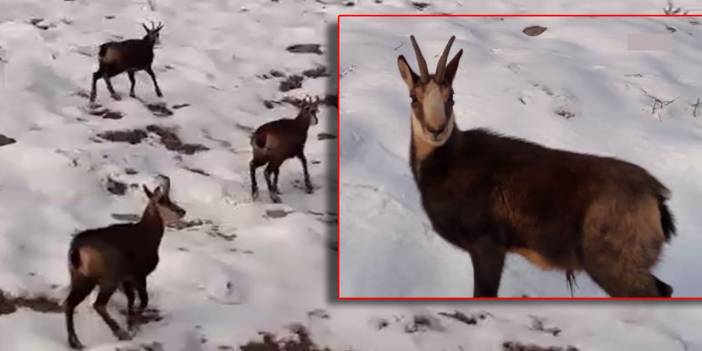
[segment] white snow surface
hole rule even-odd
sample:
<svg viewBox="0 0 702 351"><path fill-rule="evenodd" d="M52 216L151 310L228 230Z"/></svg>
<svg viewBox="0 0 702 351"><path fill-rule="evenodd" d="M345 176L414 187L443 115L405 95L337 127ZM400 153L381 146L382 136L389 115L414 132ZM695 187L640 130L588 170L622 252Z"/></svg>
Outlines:
<svg viewBox="0 0 702 351"><path fill-rule="evenodd" d="M535 303L356 303L336 301L336 253L330 249L335 238L335 142L317 139L317 132L336 133L336 109L323 106L319 125L311 128L307 152L315 193L309 196L292 183L303 179L298 162L290 159L281 169L282 206L269 203L260 170L261 201L250 201L248 169L248 127L296 114L296 109L285 104L267 110L262 101L291 96L335 94L328 79L304 79L302 88L285 93L278 92L279 79L258 78L274 69L290 75L325 64L335 74L329 45L339 13L418 13L410 1L357 1L346 7L347 1L197 1L183 0L75 1L0 0L0 133L18 141L0 148L0 289L11 296L65 298L68 289L67 248L73 233L118 222L111 214L140 214L146 200L140 189L130 187L123 197L105 191L107 177L129 184L154 186L157 173L171 177L173 200L189 211L185 219L206 221L204 225L166 232L160 251L161 263L149 279L151 306L160 310L164 319L143 325L132 341L118 342L90 305L94 294L76 309L76 330L89 350L141 349L157 341L164 350L221 350L261 339L260 331L286 336L292 323L305 325L316 343L334 350L498 350L508 340L552 346L574 345L582 350L702 350L697 328L702 312L695 304ZM628 157L665 179L675 194L671 204L679 220L680 235L668 250L660 271L680 291L694 291L694 227L694 176L701 172L691 155L699 154L699 124L684 107L695 98L694 42L700 28L678 20L607 20L610 27L572 49L572 35L593 28L583 20L578 30L565 24L580 21L548 20L549 31L532 42L555 37L559 43L533 51L516 30L527 21L455 20L423 25L467 29L455 46L481 48L464 56L457 99L462 129L474 122L552 145ZM349 294L412 294L465 293L472 286L466 257L441 242L428 228L406 168L406 101L394 64L397 52L406 52L407 31L397 25L370 23L348 32L349 44L364 46L342 60L343 118L354 122L342 125L343 182L367 183L382 189L382 197L360 188L353 193L342 187L344 227L352 241L343 241L342 293ZM102 81L98 83L98 103L125 116L119 120L104 119L88 114L85 95L97 63L97 46L104 41L142 37L141 21L164 21L165 25L153 65L165 98L157 99L147 74L137 73L136 95L148 102L189 103L169 117L155 117L139 102L127 97L129 85L124 74L112 80L123 101L111 100ZM0 350L67 350L63 314L22 309L0 317ZM539 2L510 0L490 2L445 1L432 4L422 12L631 12L660 13L664 4L654 1L591 4L561 0ZM633 27L652 28L666 23L677 26L684 56L671 65L668 52L626 63L606 55L618 30ZM153 134L137 145L99 140L97 133L143 127L152 124L175 127L184 142L205 144L210 150L185 156L165 149ZM510 264L505 293L563 291L558 279L520 264ZM660 121L645 112L650 102L634 88L626 90L620 73L643 73L643 78L627 80L665 98L681 97L663 110ZM578 116L567 122L548 114L555 102L577 107ZM426 51L441 48L447 33L417 35ZM324 55L288 53L285 47L306 43L320 43ZM528 85L530 79L542 82L565 98L554 102ZM122 326L124 297L117 292L107 308ZM440 314L455 312L486 317L471 326ZM535 319L563 331L557 336L533 329ZM363 267L348 260L354 248L365 248ZM381 210L408 220L377 223ZM598 110L624 114L606 123L596 115ZM429 278L438 286L410 285L410 278ZM585 87L567 83L566 75L592 82ZM470 74L483 75L481 90L470 84ZM530 100L526 108L512 102L519 92ZM519 74L499 68L506 62L516 62ZM267 210L283 210L288 214L280 219L266 215ZM445 271L452 262L465 263L465 270ZM580 278L579 295L594 290ZM395 173L364 170L368 163ZM606 91L595 77L611 79ZM694 1L676 4L695 12ZM374 71L376 84L360 73ZM557 56L571 54L568 67ZM619 147L625 137L632 144L626 149ZM502 78L486 80L489 70ZM369 104L354 107L352 98ZM609 136L588 140L601 131ZM471 71L467 67L485 65L485 69ZM207 177L185 168L207 171ZM374 95L388 97L377 104ZM214 233L237 237L230 241ZM423 290L406 292L409 285ZM517 279L520 274L537 280Z"/></svg>

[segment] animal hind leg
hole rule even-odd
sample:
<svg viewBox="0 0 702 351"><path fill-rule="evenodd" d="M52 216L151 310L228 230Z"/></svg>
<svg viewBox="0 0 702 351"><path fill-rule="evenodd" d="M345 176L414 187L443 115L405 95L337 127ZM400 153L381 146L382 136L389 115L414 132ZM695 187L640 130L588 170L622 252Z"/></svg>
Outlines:
<svg viewBox="0 0 702 351"><path fill-rule="evenodd" d="M271 176L274 172L274 168L270 162L266 167L264 171L264 176L266 180L269 193L271 200L275 203L280 203L281 201L280 197L279 196L276 192L274 185L271 179Z"/></svg>
<svg viewBox="0 0 702 351"><path fill-rule="evenodd" d="M113 99L117 100L121 100L121 97L115 91L112 85L110 78L107 74L104 74L103 77L105 81L107 88L111 95Z"/></svg>
<svg viewBox="0 0 702 351"><path fill-rule="evenodd" d="M259 199L258 198L259 193L258 191L258 187L256 179L256 169L266 163L257 160L255 157L249 162L250 173L251 185L251 193L253 200Z"/></svg>
<svg viewBox="0 0 702 351"><path fill-rule="evenodd" d="M671 297L673 292L673 288L671 286L657 278L655 275L652 275L653 279L655 280L656 286L659 292L660 296L665 297Z"/></svg>
<svg viewBox="0 0 702 351"><path fill-rule="evenodd" d="M585 270L596 283L606 292L612 297L656 297L663 296L666 292L659 289L657 278L651 274L648 267L638 267L627 262L618 260L621 257L612 257L612 259L601 259L596 262L585 260Z"/></svg>
<svg viewBox="0 0 702 351"><path fill-rule="evenodd" d="M76 349L80 349L84 347L76 335L74 325L74 311L76 306L78 305L88 296L95 286L95 283L90 279L83 277L77 277L72 279L71 284L71 290L65 302L64 309L69 347Z"/></svg>
<svg viewBox="0 0 702 351"><path fill-rule="evenodd" d="M106 309L107 303L114 292L117 288L117 284L112 282L104 282L99 285L100 290L97 298L93 306L97 313L101 316L103 320L108 326L116 337L120 340L129 340L130 338L129 334L121 328L109 314Z"/></svg>

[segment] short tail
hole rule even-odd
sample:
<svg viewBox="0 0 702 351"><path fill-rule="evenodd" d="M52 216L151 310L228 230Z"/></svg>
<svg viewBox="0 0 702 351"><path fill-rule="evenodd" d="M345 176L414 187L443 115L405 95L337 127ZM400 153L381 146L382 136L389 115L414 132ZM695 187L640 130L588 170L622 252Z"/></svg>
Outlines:
<svg viewBox="0 0 702 351"><path fill-rule="evenodd" d="M262 149L265 148L266 140L266 135L263 133L256 133L251 136L251 145L256 148Z"/></svg>
<svg viewBox="0 0 702 351"><path fill-rule="evenodd" d="M80 255L77 248L76 247L72 247L69 251L69 267L73 269L79 268L81 264Z"/></svg>
<svg viewBox="0 0 702 351"><path fill-rule="evenodd" d="M100 46L99 51L99 57L102 58L106 55L107 47L107 45L104 45L104 44Z"/></svg>
<svg viewBox="0 0 702 351"><path fill-rule="evenodd" d="M658 204L661 220L661 224L664 234L666 241L669 241L674 234L675 236L676 229L673 216L669 209L665 203L666 199L662 196L658 196Z"/></svg>

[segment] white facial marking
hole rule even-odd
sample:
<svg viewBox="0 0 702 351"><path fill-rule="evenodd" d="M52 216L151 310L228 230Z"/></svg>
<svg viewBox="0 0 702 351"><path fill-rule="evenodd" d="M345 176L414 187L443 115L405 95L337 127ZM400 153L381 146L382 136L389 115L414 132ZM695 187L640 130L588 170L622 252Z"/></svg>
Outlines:
<svg viewBox="0 0 702 351"><path fill-rule="evenodd" d="M434 130L439 130L445 126L447 118L445 115L445 107L440 87L434 82L432 81L426 85L424 96L422 101L425 123L426 126Z"/></svg>

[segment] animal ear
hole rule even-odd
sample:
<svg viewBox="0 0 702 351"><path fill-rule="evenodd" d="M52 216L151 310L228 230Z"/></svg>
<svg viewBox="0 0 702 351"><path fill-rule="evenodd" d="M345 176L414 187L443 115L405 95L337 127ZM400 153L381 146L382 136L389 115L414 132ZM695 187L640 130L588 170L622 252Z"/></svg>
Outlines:
<svg viewBox="0 0 702 351"><path fill-rule="evenodd" d="M145 186L147 185L142 185L143 189L143 190L148 198L151 199L153 197L153 193Z"/></svg>
<svg viewBox="0 0 702 351"><path fill-rule="evenodd" d="M445 80L450 84L448 85L452 85L455 75L456 74L458 65L463 52L462 48L448 64L446 68L445 75Z"/></svg>
<svg viewBox="0 0 702 351"><path fill-rule="evenodd" d="M407 86L409 90L412 90L419 79L419 76L411 69L403 55L400 55L397 62L400 73Z"/></svg>

